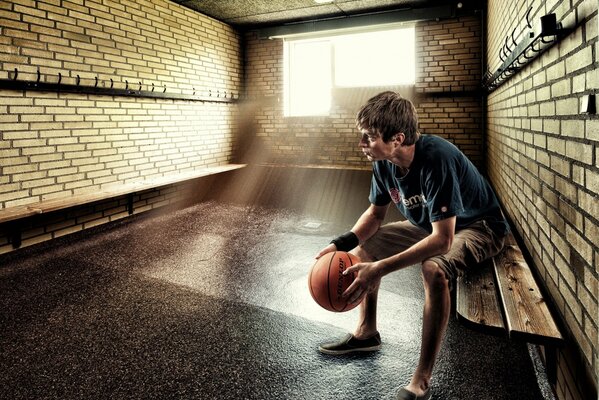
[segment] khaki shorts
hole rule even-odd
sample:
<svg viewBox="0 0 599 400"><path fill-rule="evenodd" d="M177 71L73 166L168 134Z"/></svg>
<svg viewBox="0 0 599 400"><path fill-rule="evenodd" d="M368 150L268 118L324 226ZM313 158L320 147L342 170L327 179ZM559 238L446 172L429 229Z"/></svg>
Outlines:
<svg viewBox="0 0 599 400"><path fill-rule="evenodd" d="M503 247L505 237L501 237L492 232L485 220L480 220L463 229L456 232L451 248L448 253L427 259L434 262L443 269L450 282L454 281L456 277L462 276L464 272L498 253ZM401 221L384 225L369 239L360 246L375 260L384 259L407 249L430 234L421 228L414 225L408 221Z"/></svg>

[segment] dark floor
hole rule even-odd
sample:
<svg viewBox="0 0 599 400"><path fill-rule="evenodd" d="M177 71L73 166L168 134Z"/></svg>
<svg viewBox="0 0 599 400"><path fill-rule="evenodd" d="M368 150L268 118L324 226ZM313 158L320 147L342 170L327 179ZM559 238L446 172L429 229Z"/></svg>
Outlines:
<svg viewBox="0 0 599 400"><path fill-rule="evenodd" d="M385 345L379 354L336 358L317 353L318 342L339 336L353 328L357 310L336 314L320 309L311 299L307 286L307 273L315 255L334 235L348 228L293 211L208 202L164 215L142 215L0 258L0 398L5 399L337 399L393 399L397 389L408 381L417 361L423 292L417 267L406 269L383 279L378 325ZM526 345L473 332L451 320L433 381L434 399L542 399Z"/></svg>

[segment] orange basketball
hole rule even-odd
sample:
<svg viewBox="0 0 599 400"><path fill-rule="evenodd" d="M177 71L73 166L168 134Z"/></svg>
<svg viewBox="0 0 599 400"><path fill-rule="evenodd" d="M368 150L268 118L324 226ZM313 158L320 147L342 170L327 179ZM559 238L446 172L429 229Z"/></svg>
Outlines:
<svg viewBox="0 0 599 400"><path fill-rule="evenodd" d="M359 302L349 304L342 298L342 294L348 288L355 278L354 273L346 275L342 274L344 270L353 265L360 262L359 258L352 254L340 251L328 253L319 258L312 267L308 279L308 283L311 295L320 306L330 311L341 312L350 310L357 306Z"/></svg>

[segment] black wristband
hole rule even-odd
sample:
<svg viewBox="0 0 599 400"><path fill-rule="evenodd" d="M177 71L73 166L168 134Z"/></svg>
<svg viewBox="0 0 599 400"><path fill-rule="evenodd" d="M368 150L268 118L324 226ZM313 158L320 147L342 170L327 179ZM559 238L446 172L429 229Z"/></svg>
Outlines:
<svg viewBox="0 0 599 400"><path fill-rule="evenodd" d="M338 251L349 251L353 249L359 245L359 238L353 232L349 231L350 232L345 233L334 239L330 243L336 244L335 245Z"/></svg>

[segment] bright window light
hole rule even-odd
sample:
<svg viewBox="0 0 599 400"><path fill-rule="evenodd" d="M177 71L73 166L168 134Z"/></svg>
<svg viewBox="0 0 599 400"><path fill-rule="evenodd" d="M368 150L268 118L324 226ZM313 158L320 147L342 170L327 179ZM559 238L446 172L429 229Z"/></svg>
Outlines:
<svg viewBox="0 0 599 400"><path fill-rule="evenodd" d="M391 85L406 85L415 83L415 64L414 29L410 28L348 35L336 37L334 41L335 55L335 85L345 87L361 87Z"/></svg>
<svg viewBox="0 0 599 400"><path fill-rule="evenodd" d="M286 84L286 109L291 111L287 115L294 116L327 115L329 111L331 102L331 49L329 41L298 41L289 43L287 48L288 58L288 77Z"/></svg>
<svg viewBox="0 0 599 400"><path fill-rule="evenodd" d="M307 39L291 38L285 40L285 116L294 116L327 115L331 105L331 95L333 87L361 87L399 85L413 85L415 81L415 38L414 27L381 31L372 31Z"/></svg>

